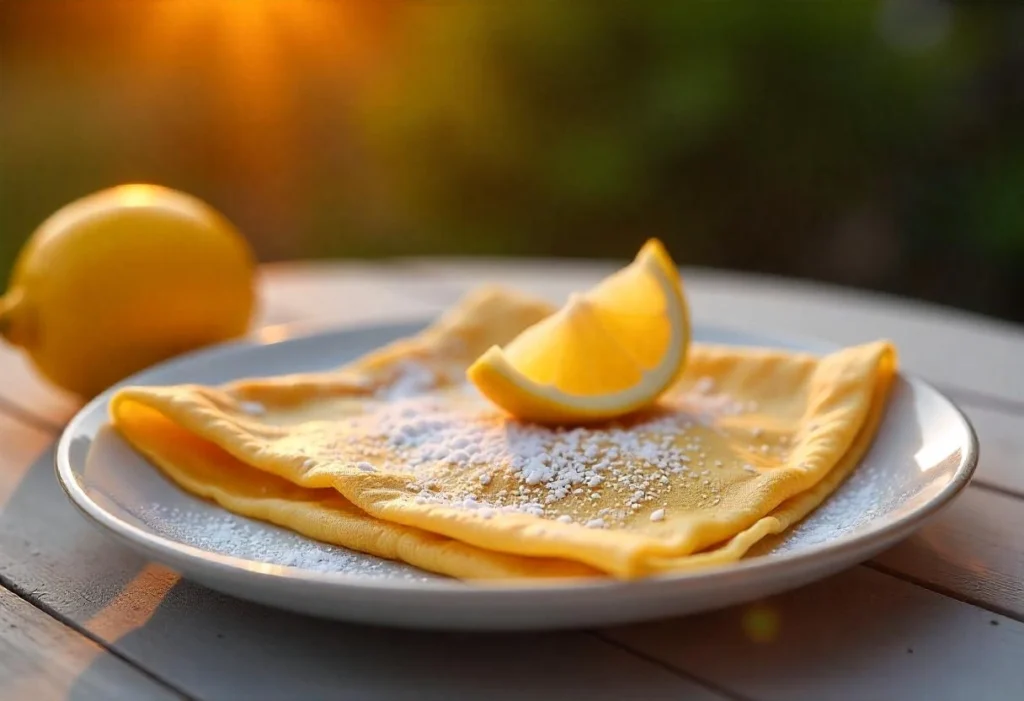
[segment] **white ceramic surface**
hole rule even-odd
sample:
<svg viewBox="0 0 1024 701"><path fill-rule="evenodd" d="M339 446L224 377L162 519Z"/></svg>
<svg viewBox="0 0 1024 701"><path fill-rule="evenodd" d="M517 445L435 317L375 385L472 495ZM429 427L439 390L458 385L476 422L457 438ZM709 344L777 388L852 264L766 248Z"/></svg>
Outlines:
<svg viewBox="0 0 1024 701"><path fill-rule="evenodd" d="M246 599L318 616L403 627L492 630L591 627L696 612L726 606L794 588L865 560L910 533L966 486L977 462L978 444L970 424L954 405L928 384L903 374L897 380L875 443L853 475L813 514L781 536L764 543L740 563L691 573L632 582L601 581L586 585L555 583L526 587L504 584L469 584L422 572L411 567L312 541L272 525L234 515L180 490L137 454L106 425L109 390L80 411L63 433L56 456L58 478L69 497L87 518L129 546L207 586ZM238 378L330 368L420 327L414 324L334 331L260 345L234 344L195 353L145 371L121 384L218 383ZM828 347L814 342L784 341L716 328L696 327L697 341L826 351Z"/></svg>

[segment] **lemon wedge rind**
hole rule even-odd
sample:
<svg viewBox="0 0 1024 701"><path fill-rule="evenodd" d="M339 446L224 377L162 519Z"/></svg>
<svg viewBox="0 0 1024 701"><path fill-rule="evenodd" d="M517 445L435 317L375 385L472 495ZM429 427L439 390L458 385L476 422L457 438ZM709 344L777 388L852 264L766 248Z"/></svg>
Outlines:
<svg viewBox="0 0 1024 701"><path fill-rule="evenodd" d="M617 391L594 394L581 394L564 391L553 382L538 382L520 371L502 348L495 346L488 349L467 371L468 378L485 397L519 418L546 423L570 422L575 423L607 420L631 413L651 404L678 378L685 364L690 330L689 314L676 268L659 242L652 239L641 251L632 265L640 265L655 280L664 300L664 321L671 330L667 346L660 360L653 367L640 369L639 380L630 386ZM540 324L557 324L573 315L590 314L590 303L586 294L572 296L565 306ZM616 339L622 350L629 352L629 339Z"/></svg>

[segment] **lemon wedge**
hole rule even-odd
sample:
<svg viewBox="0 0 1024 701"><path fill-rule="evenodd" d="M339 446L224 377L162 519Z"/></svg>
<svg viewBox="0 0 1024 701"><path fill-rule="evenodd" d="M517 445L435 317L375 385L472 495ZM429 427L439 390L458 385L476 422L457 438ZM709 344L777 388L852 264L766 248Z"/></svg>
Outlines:
<svg viewBox="0 0 1024 701"><path fill-rule="evenodd" d="M467 370L467 378L487 399L520 419L546 423L583 423L616 418L652 404L677 379L685 364L690 337L689 314L677 268L659 240L651 239L645 244L631 264L613 274L585 293L572 295L563 308L525 330L503 348L492 346Z"/></svg>

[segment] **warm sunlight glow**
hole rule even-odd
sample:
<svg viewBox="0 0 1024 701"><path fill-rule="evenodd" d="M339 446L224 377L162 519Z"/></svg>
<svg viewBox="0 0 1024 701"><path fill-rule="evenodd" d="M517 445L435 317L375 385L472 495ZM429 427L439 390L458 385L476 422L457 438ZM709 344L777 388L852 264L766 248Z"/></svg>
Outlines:
<svg viewBox="0 0 1024 701"><path fill-rule="evenodd" d="M143 184L132 184L118 187L117 192L117 200L120 205L131 207L141 207L152 203L155 199L157 190L154 186Z"/></svg>
<svg viewBox="0 0 1024 701"><path fill-rule="evenodd" d="M249 192L268 193L261 210L266 227L285 229L293 225L306 195L309 149L319 147L299 125L310 104L354 100L388 54L387 34L397 6L394 0L353 1L347 0L165 0L148 3L137 35L143 80L134 90L148 93L152 101L176 112L184 134L213 145L198 157L210 159L221 172L244 178ZM176 95L178 104L167 102Z"/></svg>
<svg viewBox="0 0 1024 701"><path fill-rule="evenodd" d="M925 444L914 456L915 461L922 472L926 472L946 463L952 458L959 454L957 445Z"/></svg>
<svg viewBox="0 0 1024 701"><path fill-rule="evenodd" d="M157 564L147 564L91 617L85 623L86 627L96 635L106 640L115 641L146 624L155 613L172 587L179 581L179 575Z"/></svg>
<svg viewBox="0 0 1024 701"><path fill-rule="evenodd" d="M233 89L281 82L267 79L277 73L316 72L329 71L349 82L358 81L372 66L371 57L382 53L381 32L395 4L392 0L375 0L371 2L340 0L166 0L152 3L149 21L140 33L140 39L155 68L188 63L191 55L216 58L210 69L221 78L234 83Z"/></svg>
<svg viewBox="0 0 1024 701"><path fill-rule="evenodd" d="M294 334L294 329L292 325L288 324L281 324L264 327L255 331L254 334L259 343L268 345L277 343L290 339Z"/></svg>

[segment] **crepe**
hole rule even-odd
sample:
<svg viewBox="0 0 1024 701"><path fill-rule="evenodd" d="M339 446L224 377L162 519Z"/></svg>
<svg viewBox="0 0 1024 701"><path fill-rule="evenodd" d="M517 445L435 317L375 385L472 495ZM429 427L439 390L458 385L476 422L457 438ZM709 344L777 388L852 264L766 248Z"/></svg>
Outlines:
<svg viewBox="0 0 1024 701"><path fill-rule="evenodd" d="M871 443L882 416L897 362L895 349L885 340L849 347L824 356L778 350L693 344L682 379L649 410L611 424L585 427L546 427L521 423L487 402L465 380L465 370L487 347L506 344L523 329L555 311L549 304L502 289L485 288L468 296L421 333L386 346L332 372L247 380L220 386L127 387L115 393L110 406L112 422L122 436L181 487L237 513L278 524L310 537L464 579L579 577L635 578L738 561L757 540L784 530L818 506L854 468Z"/></svg>

